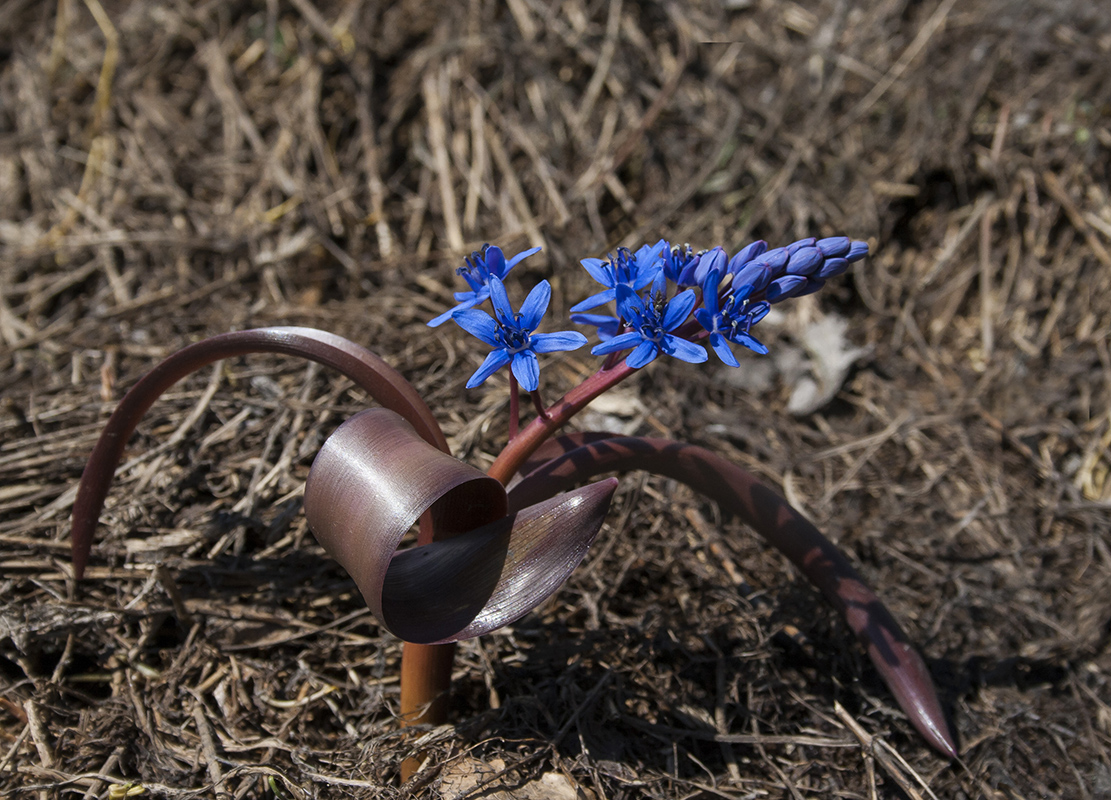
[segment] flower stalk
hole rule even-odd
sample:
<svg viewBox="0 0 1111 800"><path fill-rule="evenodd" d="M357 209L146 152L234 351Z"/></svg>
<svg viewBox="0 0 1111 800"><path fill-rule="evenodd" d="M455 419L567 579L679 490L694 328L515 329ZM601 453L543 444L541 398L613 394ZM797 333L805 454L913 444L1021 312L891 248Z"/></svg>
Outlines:
<svg viewBox="0 0 1111 800"><path fill-rule="evenodd" d="M362 387L384 407L365 410L343 423L323 445L305 482L305 514L319 542L349 573L383 627L403 639L400 712L403 725L446 721L455 642L494 630L528 613L558 588L583 557L601 527L616 485L616 478L572 488L603 472L645 470L686 482L747 523L798 567L847 621L914 726L939 751L951 757L957 752L927 669L892 616L839 551L780 497L745 471L709 451L686 443L593 433L556 434L594 399L663 355L696 365L708 360L707 344L724 365L740 366L733 344L759 355L769 351L751 332L773 304L817 291L867 253L867 245L844 237L806 239L772 250L758 241L729 257L722 247L698 252L660 242L581 263L603 289L572 308L572 322L595 328L599 341L590 352L603 358L600 369L548 407L540 394L540 355L582 348L588 339L577 331L537 332L552 298L548 281L539 282L515 310L503 284L511 269L539 248L509 258L495 245L471 254L459 272L470 288L455 295L456 306L427 323L433 327L452 320L490 349L465 386L474 389L503 367L509 367L509 440L485 474L449 455L447 441L427 406L408 382L371 352L332 334L305 328L275 328L226 334L192 345L167 358L131 389L110 418L82 476L73 519L73 562L78 579L85 568L98 515L129 434L157 397L179 379L214 360L260 352L287 353L335 367ZM537 415L522 426L520 389L528 392ZM398 550L400 541L419 519L417 548ZM405 778L418 766L411 758L401 766ZM612 303L614 315L587 312Z"/></svg>

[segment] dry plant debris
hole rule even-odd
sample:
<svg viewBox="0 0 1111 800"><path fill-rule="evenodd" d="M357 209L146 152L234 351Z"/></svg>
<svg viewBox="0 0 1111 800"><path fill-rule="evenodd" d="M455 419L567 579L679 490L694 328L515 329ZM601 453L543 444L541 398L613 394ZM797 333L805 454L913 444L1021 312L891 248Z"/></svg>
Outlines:
<svg viewBox="0 0 1111 800"><path fill-rule="evenodd" d="M588 798L868 797L1109 798L1111 779L1111 24L1099 4L1074 0L655 3L571 0L200 3L0 2L0 793L23 797L440 797L459 784L458 764L479 763L505 797L554 780ZM182 384L147 415L116 481L89 579L75 587L67 564L66 520L83 462L114 400L160 357L200 337L252 325L313 324L369 345L407 375L441 412L456 452L482 467L504 417L504 396L462 390L477 362L460 332L423 326L450 303L451 271L474 246L545 247L524 269L551 280L560 309L587 295L577 259L658 238L730 246L844 232L870 240L875 256L848 281L785 318L776 339L804 347L807 327L826 313L846 319L848 342L865 350L830 404L795 418L785 408L794 387L775 374L747 386L718 372L660 363L638 378L622 428L696 440L758 471L844 546L929 656L961 737L962 761L945 764L912 735L830 611L814 611L815 594L739 527L665 482L627 480L593 554L555 599L515 626L463 646L457 668L454 726L430 731L397 730L398 641L380 634L349 580L316 546L299 511L301 485L317 445L364 400L341 378L277 359L234 360ZM591 358L573 353L543 374L555 386L585 374ZM428 760L412 783L396 785L399 762L419 750Z"/></svg>

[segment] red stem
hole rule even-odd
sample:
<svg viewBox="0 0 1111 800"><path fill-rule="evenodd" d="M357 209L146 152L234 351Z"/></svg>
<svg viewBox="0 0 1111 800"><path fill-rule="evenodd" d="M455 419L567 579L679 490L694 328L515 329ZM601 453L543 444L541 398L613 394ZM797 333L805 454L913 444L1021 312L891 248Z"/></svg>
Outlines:
<svg viewBox="0 0 1111 800"><path fill-rule="evenodd" d="M535 409L540 417L547 418L549 417L548 410L544 407L542 399L538 390L533 390L530 394Z"/></svg>
<svg viewBox="0 0 1111 800"><path fill-rule="evenodd" d="M546 409L547 415L538 415L505 447L488 470L488 474L506 484L536 450L554 433L595 398L626 378L637 370L622 363L608 370L601 370L570 391L552 406Z"/></svg>
<svg viewBox="0 0 1111 800"><path fill-rule="evenodd" d="M455 649L455 645L425 645L406 643L403 649L401 684L401 718L404 724L443 724L447 718L447 705L445 701L451 686L451 670ZM603 369L569 392L551 408L544 410L521 431L511 439L488 471L489 475L506 484L537 449L558 429L596 397L636 371L622 364L609 370ZM403 781L411 776L418 766L415 760L409 759L402 764L401 773Z"/></svg>
<svg viewBox="0 0 1111 800"><path fill-rule="evenodd" d="M535 419L514 439L508 443L488 470L488 474L506 484L538 448L553 434L594 399L640 369L627 366L624 361L612 366L608 357L601 369L581 384L568 392L556 403ZM674 331L674 335L692 340L700 338L699 333L708 335L697 321L691 319ZM610 356L628 356L622 350Z"/></svg>

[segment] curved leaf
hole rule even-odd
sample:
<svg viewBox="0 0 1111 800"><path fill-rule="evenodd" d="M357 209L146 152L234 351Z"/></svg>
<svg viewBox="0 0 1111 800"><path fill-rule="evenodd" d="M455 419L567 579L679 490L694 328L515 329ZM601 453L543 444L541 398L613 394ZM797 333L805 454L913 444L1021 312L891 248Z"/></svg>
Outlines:
<svg viewBox="0 0 1111 800"><path fill-rule="evenodd" d="M558 456L528 474L510 490L509 499L511 511L568 488L603 472L645 470L678 480L716 501L726 512L735 514L789 558L841 613L866 650L876 668L917 730L941 753L956 758L956 748L932 680L923 661L888 610L850 564L844 555L781 497L735 464L703 448L675 441L630 437L615 437L589 443Z"/></svg>
<svg viewBox="0 0 1111 800"><path fill-rule="evenodd" d="M506 493L498 481L426 444L401 417L385 409L368 409L345 421L323 445L315 460L305 489L305 514L318 540L354 579L371 609L387 629L406 641L424 644L451 642L480 635L517 620L552 594L578 565L601 526L616 484L612 478L528 507L506 517ZM431 512L438 536L452 537L394 554L397 547L414 522L426 509Z"/></svg>
<svg viewBox="0 0 1111 800"><path fill-rule="evenodd" d="M424 401L403 376L370 351L342 337L311 328L272 327L221 334L186 347L167 358L148 373L126 394L108 420L83 472L73 510L71 533L72 558L76 578L81 579L86 565L99 515L127 441L142 416L167 389L186 376L218 360L256 353L279 353L297 356L337 369L366 391L378 402L407 419L425 440L446 452L448 447L441 430Z"/></svg>

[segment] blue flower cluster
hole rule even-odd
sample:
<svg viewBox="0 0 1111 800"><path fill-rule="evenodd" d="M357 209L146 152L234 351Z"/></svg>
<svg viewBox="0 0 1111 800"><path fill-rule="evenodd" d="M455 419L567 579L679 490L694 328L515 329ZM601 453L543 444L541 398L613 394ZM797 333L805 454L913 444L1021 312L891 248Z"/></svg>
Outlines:
<svg viewBox="0 0 1111 800"><path fill-rule="evenodd" d="M734 368L740 365L730 346L731 342L763 355L769 351L750 331L767 314L772 304L813 293L868 253L867 243L843 237L807 238L770 251L764 241L753 242L730 258L721 246L695 253L690 246L672 247L665 239L634 251L619 247L616 257L583 259L581 264L604 289L572 307L571 321L594 327L601 342L590 351L596 356L631 350L624 363L634 369L646 366L662 353L690 363L707 361L706 349L694 341L705 338L721 361ZM498 246L485 245L481 254L475 251L459 271L471 290L454 294L458 305L427 323L433 328L451 319L494 349L466 384L469 389L482 383L499 368L509 364L516 379L530 392L538 388L538 354L577 349L588 341L581 334L569 331L547 334L534 333L549 305L551 289L546 280L532 290L517 313L512 310L502 281L511 269L541 248L527 250L507 260ZM616 304L617 316L587 312L611 302ZM490 298L495 316L474 308ZM670 285L680 290L669 299Z"/></svg>
<svg viewBox="0 0 1111 800"><path fill-rule="evenodd" d="M652 289L647 298L642 298L627 285L621 284L617 286L617 307L623 324L628 330L594 347L591 352L595 355L603 355L631 348L633 352L626 358L626 365L633 368L643 367L655 359L661 352L691 363L706 361L707 355L704 348L676 334L676 330L687 320L697 301L695 290L688 289L671 299L667 299L666 277L661 270L653 282Z"/></svg>
<svg viewBox="0 0 1111 800"><path fill-rule="evenodd" d="M619 248L617 258L610 257L607 261L595 258L584 259L580 262L595 281L606 287L604 291L594 295L572 307L569 311L576 313L592 309L616 299L618 287L623 286L637 292L652 284L657 275L663 271L663 260L662 255L667 246L666 240L660 240L655 246L644 245L635 254L626 248Z"/></svg>
<svg viewBox="0 0 1111 800"><path fill-rule="evenodd" d="M721 246L695 254L689 245L674 248L664 240L651 247L644 246L634 255L622 248L604 276L600 276L600 259L587 259L581 262L593 278L611 288L572 308L573 312L597 307L610 299L616 299L618 316L572 313L572 322L596 326L601 343L590 351L599 356L632 348L624 363L631 368L643 367L661 353L695 364L707 360L706 350L690 341L708 334L709 344L722 361L732 367L740 366L728 343L738 344L762 355L769 351L749 331L767 314L772 304L820 290L828 278L838 275L869 252L867 243L842 237L808 238L769 251L764 241L753 242L730 258ZM686 290L667 300L667 283ZM696 291L686 286L701 289L701 306L697 308ZM651 290L643 297L636 292L651 284ZM692 311L697 327L687 324Z"/></svg>

